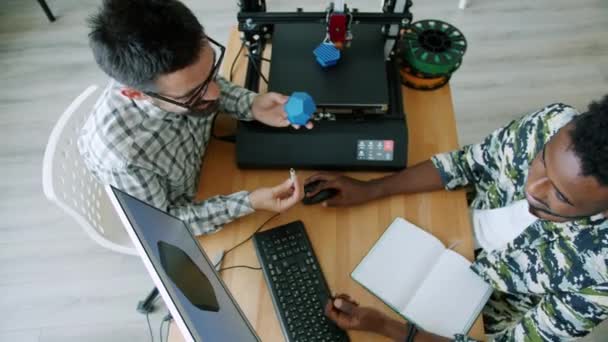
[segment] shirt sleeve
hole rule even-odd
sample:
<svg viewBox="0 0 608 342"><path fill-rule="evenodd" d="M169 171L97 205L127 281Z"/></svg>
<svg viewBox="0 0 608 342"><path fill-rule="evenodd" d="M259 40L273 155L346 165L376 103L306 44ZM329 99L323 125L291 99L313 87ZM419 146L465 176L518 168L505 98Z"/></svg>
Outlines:
<svg viewBox="0 0 608 342"><path fill-rule="evenodd" d="M169 202L165 185L155 173L141 168L129 167L125 169L96 172L98 176L104 183L108 183L149 204L173 215L184 221L195 235L212 233L218 231L225 224L253 212L249 198L249 194L246 190L229 195L211 197L201 202L176 205Z"/></svg>
<svg viewBox="0 0 608 342"><path fill-rule="evenodd" d="M231 83L222 77L218 77L216 80L220 89L220 111L224 112L239 120L249 121L254 120L251 110L251 106L256 95L256 93L244 88Z"/></svg>
<svg viewBox="0 0 608 342"><path fill-rule="evenodd" d="M523 318L511 327L494 336L495 342L520 341L526 340L535 341L570 341L578 339L586 335L596 326L608 317L608 283L587 288L577 293L555 293L544 296L536 307L526 313Z"/></svg>
<svg viewBox="0 0 608 342"><path fill-rule="evenodd" d="M436 155L431 158L434 165L438 170L444 185L447 190L473 185L479 190L486 191L488 186L504 179L509 179L515 183L522 182L526 175L522 170L521 166L530 162L539 150L551 136L578 114L574 108L564 104L556 103L511 122L505 126L496 130L486 137L479 143L465 146L461 149Z"/></svg>
<svg viewBox="0 0 608 342"><path fill-rule="evenodd" d="M463 148L450 152L439 154L432 157L431 160L439 172L443 183L447 190L452 190L457 188L479 183L483 179L487 177L490 181L492 176L498 169L498 164L502 158L501 151L496 147L501 144L501 139L508 130L508 127L499 129L483 139L481 143L464 146Z"/></svg>

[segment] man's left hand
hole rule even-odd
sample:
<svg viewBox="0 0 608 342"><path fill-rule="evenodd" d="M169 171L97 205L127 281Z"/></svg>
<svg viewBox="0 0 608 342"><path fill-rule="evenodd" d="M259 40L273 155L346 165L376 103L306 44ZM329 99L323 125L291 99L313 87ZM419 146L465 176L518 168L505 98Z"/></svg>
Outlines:
<svg viewBox="0 0 608 342"><path fill-rule="evenodd" d="M303 187L297 177L293 179L289 178L277 186L260 188L253 191L249 194L249 197L251 205L254 210L263 210L275 212L283 212L292 207L301 201L304 195Z"/></svg>
<svg viewBox="0 0 608 342"><path fill-rule="evenodd" d="M272 127L286 127L291 124L287 118L287 114L284 110L284 106L289 97L275 92L269 92L269 93L257 95L254 99L251 108L253 116L256 120ZM312 122L308 122L305 126L306 128L310 129L314 126ZM294 128L299 129L300 125L292 125Z"/></svg>

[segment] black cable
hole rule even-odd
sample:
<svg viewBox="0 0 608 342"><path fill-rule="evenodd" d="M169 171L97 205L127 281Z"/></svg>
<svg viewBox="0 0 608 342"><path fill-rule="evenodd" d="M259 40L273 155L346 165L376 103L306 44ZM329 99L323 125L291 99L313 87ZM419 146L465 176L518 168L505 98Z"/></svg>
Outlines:
<svg viewBox="0 0 608 342"><path fill-rule="evenodd" d="M160 342L163 342L163 327L165 323L165 321L161 321L159 330L159 334Z"/></svg>
<svg viewBox="0 0 608 342"><path fill-rule="evenodd" d="M254 235L260 231L266 224L276 217L280 215L280 213L276 213L259 226L250 236L236 245L226 251L214 267L216 267L223 261L227 254L228 254L235 249L252 239ZM220 271L223 270L222 268Z"/></svg>
<svg viewBox="0 0 608 342"><path fill-rule="evenodd" d="M154 342L154 338L152 329L149 318L149 312L146 312L146 318L149 329L150 334L151 342Z"/></svg>
<svg viewBox="0 0 608 342"><path fill-rule="evenodd" d="M238 268L245 268L253 270L259 270L263 269L260 267L256 267L245 265L235 265L237 266L232 266L224 268L222 268L217 272L220 272L231 269Z"/></svg>
<svg viewBox="0 0 608 342"><path fill-rule="evenodd" d="M259 76L263 79L266 84L268 84L269 83L265 76L262 74L257 65L256 62L251 55L252 55L252 53L249 46L247 49L249 52L249 54L247 55L250 61L250 62Z"/></svg>
<svg viewBox="0 0 608 342"><path fill-rule="evenodd" d="M232 82L233 76L233 70L238 59L245 45L245 42L243 41L240 48L237 53L231 65L229 75L229 81Z"/></svg>
<svg viewBox="0 0 608 342"><path fill-rule="evenodd" d="M408 330L405 342L413 342L418 331L417 327L414 324L408 323Z"/></svg>
<svg viewBox="0 0 608 342"><path fill-rule="evenodd" d="M253 55L250 57L258 59L262 61L269 62L271 62L271 60L267 58L255 55ZM251 55L247 54L246 57L248 57Z"/></svg>
<svg viewBox="0 0 608 342"><path fill-rule="evenodd" d="M169 333L171 325L169 322L167 326L166 337L165 341L167 341L168 342L169 338Z"/></svg>
<svg viewBox="0 0 608 342"><path fill-rule="evenodd" d="M164 323L167 322L167 329L165 339L166 342L168 342L169 336L169 331L171 324L172 317L169 311L162 320L161 323L159 338L160 338L160 342L163 342L162 328Z"/></svg>

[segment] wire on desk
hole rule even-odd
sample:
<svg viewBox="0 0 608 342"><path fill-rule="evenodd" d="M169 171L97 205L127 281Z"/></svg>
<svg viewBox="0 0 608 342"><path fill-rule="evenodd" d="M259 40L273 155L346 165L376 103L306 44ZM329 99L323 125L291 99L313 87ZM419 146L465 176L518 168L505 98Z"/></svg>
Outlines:
<svg viewBox="0 0 608 342"><path fill-rule="evenodd" d="M271 62L271 60L267 58L259 56L253 55L250 57L258 59L262 61L269 62ZM248 54L245 56L249 58L250 55Z"/></svg>
<svg viewBox="0 0 608 342"><path fill-rule="evenodd" d="M252 56L252 51L251 53L250 47L247 47L249 54L247 55L252 65L256 71L259 76L263 79L266 84L268 84L269 83L265 76L263 75L259 69L258 64L257 66L256 62Z"/></svg>
<svg viewBox="0 0 608 342"><path fill-rule="evenodd" d="M162 320L161 323L160 332L159 336L160 342L163 342L163 338L162 331L163 325L166 321L167 325L167 329L165 339L166 342L168 342L169 336L169 331L171 324L172 316L170 312L168 312Z"/></svg>
<svg viewBox="0 0 608 342"><path fill-rule="evenodd" d="M169 329L171 329L171 323L167 323L167 335L165 335L165 341L168 342L169 342Z"/></svg>
<svg viewBox="0 0 608 342"><path fill-rule="evenodd" d="M259 226L251 235L244 240L239 243L226 251L222 257L217 263L217 264L213 266L216 267L221 264L221 263L228 254L240 246L252 239L254 235L260 231L265 225L275 218L280 215L280 213L276 213ZM225 269L220 269L220 271L224 270L229 268L223 268ZM235 267L237 266L233 266L231 267Z"/></svg>
<svg viewBox="0 0 608 342"><path fill-rule="evenodd" d="M236 266L225 267L227 268L222 268L217 272L221 272L227 270L238 268L244 268L252 270L260 270L263 268L259 267L255 267L247 265L234 265Z"/></svg>
<svg viewBox="0 0 608 342"><path fill-rule="evenodd" d="M166 321L161 321L159 330L159 334L160 342L163 342L163 329L165 322Z"/></svg>
<svg viewBox="0 0 608 342"><path fill-rule="evenodd" d="M242 42L241 46L236 55L231 65L229 75L229 81L232 82L233 76L233 71L236 63L242 51L245 46L245 44L246 43Z"/></svg>
<svg viewBox="0 0 608 342"><path fill-rule="evenodd" d="M165 341L168 342L169 340L169 333L171 325L170 322L167 325L166 337Z"/></svg>
<svg viewBox="0 0 608 342"><path fill-rule="evenodd" d="M154 338L152 329L149 318L149 312L146 312L146 318L149 330L151 341L152 342L154 342Z"/></svg>

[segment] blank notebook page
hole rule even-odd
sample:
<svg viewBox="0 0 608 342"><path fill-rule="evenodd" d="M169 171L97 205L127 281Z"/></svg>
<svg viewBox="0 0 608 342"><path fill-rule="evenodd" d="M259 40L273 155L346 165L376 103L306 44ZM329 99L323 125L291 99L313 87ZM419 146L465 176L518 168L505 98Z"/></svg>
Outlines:
<svg viewBox="0 0 608 342"><path fill-rule="evenodd" d="M445 248L439 240L410 223L398 217L389 227L363 260L352 273L352 277L396 310L406 305L437 260Z"/></svg>
<svg viewBox="0 0 608 342"><path fill-rule="evenodd" d="M413 299L402 313L413 318L418 325L425 330L450 338L457 334L468 332L472 324L491 293L491 288L487 283L470 269L470 262L460 255L450 250L445 250L440 259L426 279Z"/></svg>

